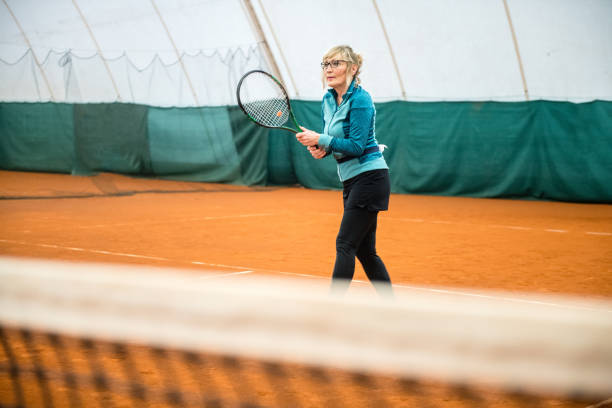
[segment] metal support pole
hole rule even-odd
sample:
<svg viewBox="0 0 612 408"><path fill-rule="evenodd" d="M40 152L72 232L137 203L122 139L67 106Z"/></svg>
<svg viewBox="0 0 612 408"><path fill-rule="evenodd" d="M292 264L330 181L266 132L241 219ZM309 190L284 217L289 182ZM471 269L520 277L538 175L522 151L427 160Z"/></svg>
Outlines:
<svg viewBox="0 0 612 408"><path fill-rule="evenodd" d="M274 41L278 47L278 49L284 65L286 67L289 78L294 88L296 97L299 97L299 92L291 71L284 54L280 43L277 38L275 33L274 28L269 19L261 0L257 0L259 1L259 5L262 11L267 24L273 37Z"/></svg>
<svg viewBox="0 0 612 408"><path fill-rule="evenodd" d="M281 83L285 84L275 59L272 54L268 43L265 37L263 30L252 5L251 0L244 0L245 8L247 12L247 16L253 27L255 31L255 35L258 42L262 44L265 56L270 66L272 73Z"/></svg>
<svg viewBox="0 0 612 408"><path fill-rule="evenodd" d="M512 21L508 5L506 0L503 0L503 2L507 18L513 41L518 63L521 76L524 93L526 100L529 101L530 99L528 89L521 56L519 49L518 43Z"/></svg>
<svg viewBox="0 0 612 408"><path fill-rule="evenodd" d="M386 41L392 60L399 82L402 95L402 99L406 100L406 94L403 82L399 68L396 59L386 28L376 0L372 0Z"/></svg>

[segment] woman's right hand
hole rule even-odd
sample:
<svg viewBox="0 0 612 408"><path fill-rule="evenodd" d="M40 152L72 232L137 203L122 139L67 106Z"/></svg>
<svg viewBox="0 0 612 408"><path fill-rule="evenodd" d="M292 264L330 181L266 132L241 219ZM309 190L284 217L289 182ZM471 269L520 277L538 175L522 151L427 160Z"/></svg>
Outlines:
<svg viewBox="0 0 612 408"><path fill-rule="evenodd" d="M313 158L318 159L320 159L326 156L327 153L325 149L313 146L309 146L307 147Z"/></svg>

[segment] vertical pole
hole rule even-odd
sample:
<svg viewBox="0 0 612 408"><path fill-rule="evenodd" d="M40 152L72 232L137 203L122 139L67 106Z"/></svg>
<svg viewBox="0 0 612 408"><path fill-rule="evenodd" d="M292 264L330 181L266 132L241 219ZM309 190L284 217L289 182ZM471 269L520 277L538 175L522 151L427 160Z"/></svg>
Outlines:
<svg viewBox="0 0 612 408"><path fill-rule="evenodd" d="M403 82L399 68L396 59L386 28L376 0L372 0L375 9L386 41L392 60L400 85L400 87L402 94L402 99L406 100L406 94Z"/></svg>
<svg viewBox="0 0 612 408"><path fill-rule="evenodd" d="M299 92L297 86L290 69L280 44L275 34L274 28L269 19L261 0L257 0L259 1L259 5L262 11L267 24L272 34L274 41L278 47L280 55L282 59L283 63L287 69L288 75L293 87L295 91L296 97L299 97Z"/></svg>
<svg viewBox="0 0 612 408"><path fill-rule="evenodd" d="M30 50L31 51L36 64L44 80L50 95L51 101L56 102L53 92L46 75L27 36L26 36L25 32L14 14L8 5L6 0L2 0L11 15L27 45Z"/></svg>
<svg viewBox="0 0 612 408"><path fill-rule="evenodd" d="M272 54L265 36L260 23L254 10L252 5L251 0L244 0L245 7L248 15L249 20L254 28L256 37L258 42L262 44L266 58L267 59L273 74L281 83L285 83L283 79L275 59Z"/></svg>
<svg viewBox="0 0 612 408"><path fill-rule="evenodd" d="M503 0L503 2L506 14L514 45L515 52L516 54L522 81L523 88L525 97L528 102L530 99L526 81L521 55L519 49L518 43L512 21L508 5L506 0Z"/></svg>
<svg viewBox="0 0 612 408"><path fill-rule="evenodd" d="M103 55L99 45L89 25L77 3L76 0L71 0L74 6L78 12L84 24L87 29L92 40L96 48L98 54L102 60L103 63L111 81L116 92L119 102L122 102L122 98L120 94L119 90L108 64Z"/></svg>

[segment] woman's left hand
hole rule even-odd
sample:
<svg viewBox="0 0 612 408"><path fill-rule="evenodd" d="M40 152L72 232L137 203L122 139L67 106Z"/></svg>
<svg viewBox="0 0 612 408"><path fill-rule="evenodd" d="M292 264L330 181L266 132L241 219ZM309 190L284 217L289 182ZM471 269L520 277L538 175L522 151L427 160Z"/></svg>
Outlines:
<svg viewBox="0 0 612 408"><path fill-rule="evenodd" d="M319 139L320 135L319 134L315 132L300 126L302 130L302 132L296 134L296 137L299 142L305 146L314 146L318 144Z"/></svg>
<svg viewBox="0 0 612 408"><path fill-rule="evenodd" d="M317 147L312 146L308 146L308 150L312 156L312 157L316 159L320 159L326 156L327 153L325 149Z"/></svg>

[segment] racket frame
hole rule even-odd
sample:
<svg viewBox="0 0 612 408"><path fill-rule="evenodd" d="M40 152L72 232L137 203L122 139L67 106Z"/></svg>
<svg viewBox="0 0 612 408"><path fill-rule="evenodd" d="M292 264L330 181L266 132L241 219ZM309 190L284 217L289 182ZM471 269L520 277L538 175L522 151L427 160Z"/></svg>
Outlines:
<svg viewBox="0 0 612 408"><path fill-rule="evenodd" d="M274 129L281 129L289 131L295 133L301 132L299 123L297 121L291 107L289 96L281 82L271 74L262 70L251 70L243 75L239 82L237 87L236 94L238 105L248 118L258 125L264 127ZM297 128L293 128L285 126L269 126L262 123L258 121L250 115L244 107L240 99L240 90L242 83L249 75L255 73L260 73L266 75L276 82L276 83L281 90L284 96L287 103L289 115Z"/></svg>

